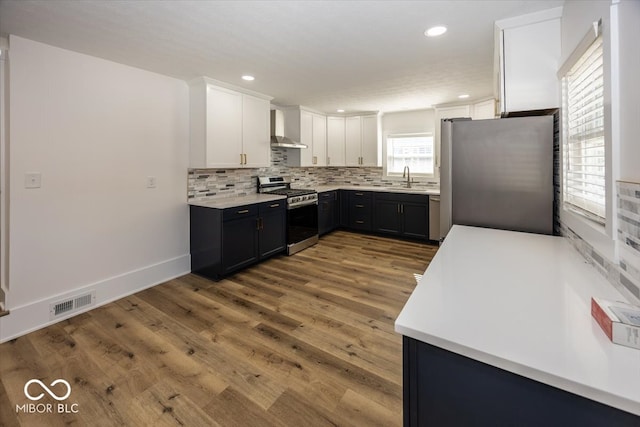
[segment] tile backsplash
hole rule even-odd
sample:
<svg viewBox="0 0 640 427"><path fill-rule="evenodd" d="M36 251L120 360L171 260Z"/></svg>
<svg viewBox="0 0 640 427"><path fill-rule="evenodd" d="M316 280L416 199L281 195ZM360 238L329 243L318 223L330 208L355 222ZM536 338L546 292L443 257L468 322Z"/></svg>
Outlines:
<svg viewBox="0 0 640 427"><path fill-rule="evenodd" d="M640 183L632 183L619 181L617 184L618 219L617 242L619 249L620 283L627 288L640 300Z"/></svg>
<svg viewBox="0 0 640 427"><path fill-rule="evenodd" d="M272 148L271 155L271 166L267 168L247 169L188 169L188 200L200 201L226 197L241 196L257 192L257 176L272 176L291 175L293 187L314 187L320 185L342 184L358 186L375 186L386 187L403 185L403 181L383 179L383 167L288 167L286 163L287 149L281 148ZM418 188L435 184L426 182L418 182L411 185Z"/></svg>
<svg viewBox="0 0 640 427"><path fill-rule="evenodd" d="M562 233L583 256L593 266L611 283L624 294L632 299L635 299L635 303L640 304L640 183L617 182L617 212L618 222L617 237L618 261L611 260L599 252L571 229L563 226Z"/></svg>

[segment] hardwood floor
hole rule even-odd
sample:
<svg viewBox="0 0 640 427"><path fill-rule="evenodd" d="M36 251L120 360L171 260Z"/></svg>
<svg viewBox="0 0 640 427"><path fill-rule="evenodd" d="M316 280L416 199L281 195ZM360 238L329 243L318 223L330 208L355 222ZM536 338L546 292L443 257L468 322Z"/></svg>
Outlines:
<svg viewBox="0 0 640 427"><path fill-rule="evenodd" d="M279 256L218 282L189 274L0 345L0 425L152 426L325 426L400 426L402 422L402 360L401 337L393 331L393 322L416 284L415 274L422 274L438 247L340 231L322 238L319 244L291 257ZM78 413L56 413L57 402L47 395L39 402L27 401L23 390L26 382L35 377L47 385L59 378L69 381L72 391L64 403ZM16 413L16 406L28 403L52 403L54 413ZM63 384L50 387L59 395L65 393ZM43 391L36 385L31 385L32 396Z"/></svg>

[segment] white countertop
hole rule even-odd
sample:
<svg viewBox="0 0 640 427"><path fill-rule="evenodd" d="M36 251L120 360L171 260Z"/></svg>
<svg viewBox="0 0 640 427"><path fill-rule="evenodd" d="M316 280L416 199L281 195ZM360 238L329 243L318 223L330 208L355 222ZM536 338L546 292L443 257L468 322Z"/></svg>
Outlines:
<svg viewBox="0 0 640 427"><path fill-rule="evenodd" d="M611 343L590 314L590 300L592 296L621 301L628 301L592 267L580 255L564 238L455 225L451 230L395 322L395 331L404 335L629 412L640 415L640 351Z"/></svg>
<svg viewBox="0 0 640 427"><path fill-rule="evenodd" d="M286 196L278 195L271 195L258 193L242 196L232 197L215 199L207 201L193 201L189 202L190 205L221 209L232 208L247 205L286 199Z"/></svg>
<svg viewBox="0 0 640 427"><path fill-rule="evenodd" d="M340 190L352 190L386 192L414 194L439 195L440 193L439 188L433 188L415 187L411 188L399 187L390 187L368 186L359 186L344 184L337 184L333 185L322 185L313 187L316 191L320 192Z"/></svg>

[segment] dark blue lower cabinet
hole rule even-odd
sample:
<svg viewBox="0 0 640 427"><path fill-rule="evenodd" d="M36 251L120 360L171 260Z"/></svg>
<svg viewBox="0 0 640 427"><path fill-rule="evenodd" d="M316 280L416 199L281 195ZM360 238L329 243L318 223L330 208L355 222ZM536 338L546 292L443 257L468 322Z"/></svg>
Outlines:
<svg viewBox="0 0 640 427"><path fill-rule="evenodd" d="M286 250L286 201L279 201L273 202L262 203L259 208L259 258L262 259Z"/></svg>
<svg viewBox="0 0 640 427"><path fill-rule="evenodd" d="M254 263L258 260L259 255L258 251L259 243L259 221L258 216L254 215L241 218L237 218L229 220L223 222L222 229L222 268L221 275L225 275Z"/></svg>
<svg viewBox="0 0 640 427"><path fill-rule="evenodd" d="M373 213L374 212L373 230L378 233L419 240L429 240L429 215L428 206L429 200L428 195L380 192L374 195Z"/></svg>
<svg viewBox="0 0 640 427"><path fill-rule="evenodd" d="M586 398L495 367L411 338L403 336L403 381L404 427L431 426L516 426L547 427L551 426L612 427L640 426L640 417Z"/></svg>
<svg viewBox="0 0 640 427"><path fill-rule="evenodd" d="M190 209L190 243L192 272L215 280L251 265L261 260L286 250L286 209L285 200L273 202L268 202L225 209L212 208L192 205Z"/></svg>
<svg viewBox="0 0 640 427"><path fill-rule="evenodd" d="M339 192L335 190L333 191L322 192L318 194L318 221L319 235L323 235L332 231L340 225L340 200L338 196Z"/></svg>

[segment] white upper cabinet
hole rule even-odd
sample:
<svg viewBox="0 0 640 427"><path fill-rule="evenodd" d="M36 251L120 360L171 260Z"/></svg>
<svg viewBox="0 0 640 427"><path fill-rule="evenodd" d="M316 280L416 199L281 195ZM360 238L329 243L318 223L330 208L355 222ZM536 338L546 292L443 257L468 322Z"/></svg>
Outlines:
<svg viewBox="0 0 640 427"><path fill-rule="evenodd" d="M245 163L244 167L256 168L270 166L270 157L271 153L270 138L270 101L266 99L244 94L243 95L243 120L242 125L243 147L243 151Z"/></svg>
<svg viewBox="0 0 640 427"><path fill-rule="evenodd" d="M312 163L313 166L327 166L327 117L322 115L313 114L313 133L312 154L313 152Z"/></svg>
<svg viewBox="0 0 640 427"><path fill-rule="evenodd" d="M326 166L327 162L327 120L326 116L302 109L296 108L283 109L285 120L285 136L295 141L298 141L309 148L303 149L287 149L287 165L298 167L321 166Z"/></svg>
<svg viewBox="0 0 640 427"><path fill-rule="evenodd" d="M378 160L378 118L376 114L371 116L362 116L362 127L361 166L377 166Z"/></svg>
<svg viewBox="0 0 640 427"><path fill-rule="evenodd" d="M378 160L378 119L377 115L372 115L368 116L358 116L346 117L345 122L345 148L346 166L377 166Z"/></svg>
<svg viewBox="0 0 640 427"><path fill-rule="evenodd" d="M345 166L345 117L327 117L327 166Z"/></svg>
<svg viewBox="0 0 640 427"><path fill-rule="evenodd" d="M362 120L360 116L355 116L353 117L347 117L345 122L346 148L345 146L346 158L346 166L360 166L362 135Z"/></svg>
<svg viewBox="0 0 640 427"><path fill-rule="evenodd" d="M270 97L255 93L250 94L241 92L224 83L206 78L200 78L190 83L190 168L253 168L270 166Z"/></svg>
<svg viewBox="0 0 640 427"><path fill-rule="evenodd" d="M561 43L561 22L562 8L557 8L507 19L496 22L497 47L499 55L498 86L501 112L510 112L554 108L559 107L560 101L557 73L559 66Z"/></svg>

